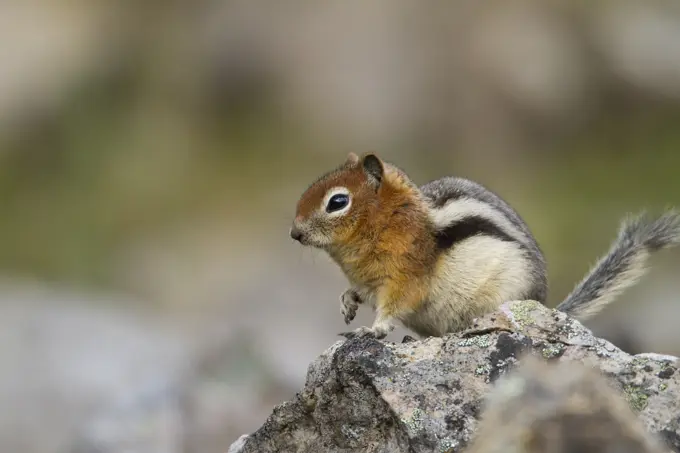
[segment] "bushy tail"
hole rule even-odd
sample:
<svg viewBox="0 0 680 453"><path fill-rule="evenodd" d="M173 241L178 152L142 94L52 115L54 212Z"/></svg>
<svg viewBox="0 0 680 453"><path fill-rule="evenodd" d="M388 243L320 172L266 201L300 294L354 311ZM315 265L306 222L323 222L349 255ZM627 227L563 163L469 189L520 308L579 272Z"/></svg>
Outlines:
<svg viewBox="0 0 680 453"><path fill-rule="evenodd" d="M655 251L680 244L680 214L675 211L670 211L657 218L651 218L644 213L634 217L630 217L623 221L617 238L606 255L602 257L586 276L556 308L580 320L584 320L596 314L625 290L637 283L645 273L648 258Z"/></svg>

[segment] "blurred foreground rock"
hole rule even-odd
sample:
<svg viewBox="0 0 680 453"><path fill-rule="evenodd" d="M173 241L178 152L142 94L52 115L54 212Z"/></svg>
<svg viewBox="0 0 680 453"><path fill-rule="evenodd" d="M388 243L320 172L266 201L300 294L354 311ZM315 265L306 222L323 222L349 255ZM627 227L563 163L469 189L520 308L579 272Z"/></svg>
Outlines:
<svg viewBox="0 0 680 453"><path fill-rule="evenodd" d="M229 453L304 452L458 452L471 445L472 451L612 451L645 452L662 451L654 443L662 438L673 451L680 451L680 392L676 357L653 354L629 355L605 340L597 338L578 322L532 301L506 303L498 311L480 319L470 330L443 338L434 338L397 344L368 339L337 342L310 365L306 384L293 400L277 406L261 428L233 444ZM517 374L511 370L531 356L561 365L557 370L535 362ZM483 439L488 431L494 433L495 439ZM482 433L478 445L474 439L477 432ZM490 390L495 387L492 396L485 405Z"/></svg>
<svg viewBox="0 0 680 453"><path fill-rule="evenodd" d="M229 321L228 316L212 315L213 324L152 309L144 301L121 294L84 292L35 282L12 283L0 279L0 404L5 410L0 413L0 451L32 453L116 452L163 453L182 452L223 453L238 434L260 425L274 404L291 396L294 390L275 376L280 368L259 355L252 337Z"/></svg>
<svg viewBox="0 0 680 453"><path fill-rule="evenodd" d="M555 452L567 453L608 452L636 452L643 453L662 452L660 442L651 436L629 408L626 403L599 373L581 364L563 362L553 366L526 357L519 370L500 382L487 400L485 412L468 453L498 453L507 451L540 453Z"/></svg>

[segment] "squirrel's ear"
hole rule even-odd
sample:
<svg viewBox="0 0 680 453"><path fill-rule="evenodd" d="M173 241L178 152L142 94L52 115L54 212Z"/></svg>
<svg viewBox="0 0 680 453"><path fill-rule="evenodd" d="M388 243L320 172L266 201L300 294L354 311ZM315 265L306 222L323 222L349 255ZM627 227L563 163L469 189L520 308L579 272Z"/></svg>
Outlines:
<svg viewBox="0 0 680 453"><path fill-rule="evenodd" d="M345 164L348 165L354 165L358 163L359 162L359 158L358 155L352 152L350 152L347 157Z"/></svg>
<svg viewBox="0 0 680 453"><path fill-rule="evenodd" d="M374 154L368 154L363 157L362 162L362 166L365 172L369 178L376 186L379 186L383 178L384 167L380 159Z"/></svg>

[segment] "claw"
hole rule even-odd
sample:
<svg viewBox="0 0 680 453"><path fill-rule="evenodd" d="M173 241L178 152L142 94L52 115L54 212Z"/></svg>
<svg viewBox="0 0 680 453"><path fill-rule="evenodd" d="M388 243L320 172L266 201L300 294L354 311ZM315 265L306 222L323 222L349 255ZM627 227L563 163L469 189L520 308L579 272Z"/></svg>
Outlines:
<svg viewBox="0 0 680 453"><path fill-rule="evenodd" d="M358 307L361 302L360 298L356 291L352 289L348 289L340 296L341 306L341 313L347 326L355 319Z"/></svg>
<svg viewBox="0 0 680 453"><path fill-rule="evenodd" d="M342 332L337 335L342 336L348 339L361 338L367 337L376 338L376 333L372 329L365 327L360 327L360 328L347 332Z"/></svg>
<svg viewBox="0 0 680 453"><path fill-rule="evenodd" d="M343 313L345 325L349 325L356 315L356 310L348 310L347 312Z"/></svg>
<svg viewBox="0 0 680 453"><path fill-rule="evenodd" d="M402 343L407 343L411 342L416 341L416 339L409 335L405 335L402 341Z"/></svg>

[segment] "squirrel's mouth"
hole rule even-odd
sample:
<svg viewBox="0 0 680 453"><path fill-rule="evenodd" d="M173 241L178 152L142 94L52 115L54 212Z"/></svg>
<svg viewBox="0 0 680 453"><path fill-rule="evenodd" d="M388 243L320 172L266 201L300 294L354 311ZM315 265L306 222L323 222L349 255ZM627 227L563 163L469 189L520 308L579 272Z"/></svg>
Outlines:
<svg viewBox="0 0 680 453"><path fill-rule="evenodd" d="M304 246L314 246L314 244L310 243L310 242L307 236L303 235L298 239L295 240L301 245Z"/></svg>
<svg viewBox="0 0 680 453"><path fill-rule="evenodd" d="M294 223L290 230L290 237L301 245L315 248L324 249L330 245L327 237L307 228L305 225L301 225L297 223Z"/></svg>
<svg viewBox="0 0 680 453"><path fill-rule="evenodd" d="M300 229L295 226L293 226L290 231L290 235L293 240L304 246L316 246L310 239L309 235Z"/></svg>
<svg viewBox="0 0 680 453"><path fill-rule="evenodd" d="M303 232L295 226L293 226L290 230L290 235L292 239L304 245L304 241L305 237Z"/></svg>

